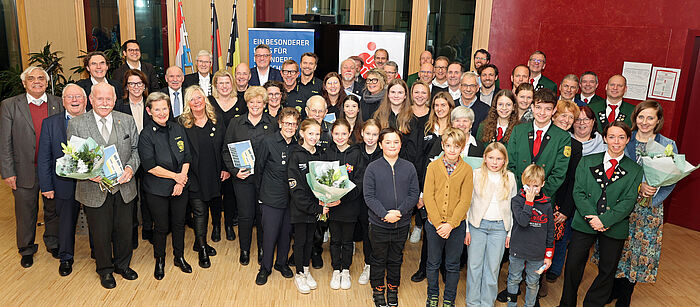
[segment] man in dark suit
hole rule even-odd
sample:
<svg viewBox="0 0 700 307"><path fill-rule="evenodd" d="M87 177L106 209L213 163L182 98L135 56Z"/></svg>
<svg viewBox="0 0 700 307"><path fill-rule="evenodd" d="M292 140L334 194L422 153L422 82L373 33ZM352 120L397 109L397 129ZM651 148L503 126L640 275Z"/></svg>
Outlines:
<svg viewBox="0 0 700 307"><path fill-rule="evenodd" d="M513 68L511 75L512 88L512 92L515 93L519 85L523 83L527 83L530 78L530 70L526 65L520 64Z"/></svg>
<svg viewBox="0 0 700 307"><path fill-rule="evenodd" d="M341 76L341 82L344 89L347 95L353 94L361 98L362 87L358 81L355 81L355 62L352 58L348 58L341 62L340 72Z"/></svg>
<svg viewBox="0 0 700 307"><path fill-rule="evenodd" d="M249 88L250 84L249 84L251 77L251 72L247 63L241 63L236 66L235 71L235 75L234 76L236 88L237 93L238 101L245 101L244 97L245 91Z"/></svg>
<svg viewBox="0 0 700 307"><path fill-rule="evenodd" d="M60 265L59 266L59 276L66 276L71 274L74 256L75 232L80 205L75 199L75 180L57 175L55 171L56 160L64 155L61 144L66 142L66 127L69 119L84 114L87 101L84 90L75 84L68 84L63 91L63 105L65 112L58 113L43 120L42 125L37 162L40 189L46 203L51 203L55 206L58 218L58 240Z"/></svg>
<svg viewBox="0 0 700 307"><path fill-rule="evenodd" d="M536 90L543 88L547 88L556 93L557 89L557 85L553 81L546 77L542 75L542 71L546 68L546 57L543 52L538 50L533 53L530 57L528 62L528 66L530 70L530 82Z"/></svg>
<svg viewBox="0 0 700 307"><path fill-rule="evenodd" d="M598 131L602 132L605 127L610 123L614 121L622 121L629 126L631 126L631 116L634 110L635 106L622 100L627 90L625 77L621 75L613 75L608 81L605 88L607 97L605 101L599 101L590 103L589 106L594 113Z"/></svg>
<svg viewBox="0 0 700 307"><path fill-rule="evenodd" d="M141 71L146 75L149 86L148 87L149 92L153 92L158 91L160 87L157 74L152 64L141 61L141 56L140 45L136 40L132 39L133 40L128 40L122 44L122 53L125 63L123 64L113 71L112 75L112 79L122 87L123 87L124 83L123 77L126 71L132 69L136 69Z"/></svg>
<svg viewBox="0 0 700 307"><path fill-rule="evenodd" d="M114 89L106 83L100 83L94 86L89 98L94 109L70 120L67 127L67 139L74 135L86 139L91 136L100 146L115 145L117 152L124 167L123 173L117 180L117 184L109 190L103 191L99 184L101 178L97 177L87 180L79 180L76 184L75 198L84 206L90 232L93 239L97 270L103 287L110 289L117 285L112 273L116 272L129 281L138 278L138 274L129 267L132 254L132 227L133 201L137 193L136 181L131 179L140 164L138 153L138 135L136 126L132 117L120 112L112 112L116 98Z"/></svg>
<svg viewBox="0 0 700 307"><path fill-rule="evenodd" d="M102 82L106 82L114 87L118 98L122 98L123 89L119 81L106 78L109 67L106 55L100 51L94 51L88 53L83 59L83 63L84 67L88 73L89 77L78 81L75 83L85 90L87 96L89 96L93 85ZM90 110L92 106L89 103L86 108Z"/></svg>
<svg viewBox="0 0 700 307"><path fill-rule="evenodd" d="M183 72L181 68L177 66L170 66L166 71L165 79L168 86L159 91L168 94L170 98L171 108L170 107L172 114L171 118L174 118L178 116L183 112L184 108L184 93L183 84L184 76Z"/></svg>
<svg viewBox="0 0 700 307"><path fill-rule="evenodd" d="M464 71L464 66L459 62L453 62L448 65L447 73L448 91L453 100L458 100L461 96L460 85L461 77Z"/></svg>
<svg viewBox="0 0 700 307"><path fill-rule="evenodd" d="M481 81L481 85L478 93L477 94L478 99L483 102L490 106L493 105L492 100L495 95L500 89L496 83L498 79L498 68L493 64L483 64L478 70L478 72Z"/></svg>
<svg viewBox="0 0 700 307"><path fill-rule="evenodd" d="M210 71L212 64L212 56L210 52L206 50L200 50L197 55L196 62L197 72L185 75L183 86L185 89L192 85L199 85L204 90L206 95L211 95L212 77Z"/></svg>
<svg viewBox="0 0 700 307"><path fill-rule="evenodd" d="M471 136L477 136L478 127L488 114L490 107L486 104L478 100L476 94L478 90L478 77L476 73L470 71L462 74L460 85L462 95L459 99L455 101L455 107L460 105L468 107L474 112L474 119L471 130Z"/></svg>
<svg viewBox="0 0 700 307"><path fill-rule="evenodd" d="M267 81L271 80L276 81L283 81L282 75L279 70L270 66L271 56L271 51L269 46L265 44L261 44L255 47L254 54L254 59L256 66L251 69L251 78L249 82L251 86L260 86L264 85Z"/></svg>
<svg viewBox="0 0 700 307"><path fill-rule="evenodd" d="M574 74L567 74L562 80L559 86L559 91L560 95L558 100L567 100L575 102L578 106L585 105L576 100L576 95L578 91L579 87L579 81L578 77Z"/></svg>
<svg viewBox="0 0 700 307"><path fill-rule="evenodd" d="M17 245L21 258L21 265L26 268L33 266L33 254L37 253L38 246L35 242L39 197L39 184L36 165L39 141L42 129L42 121L49 116L63 112L61 101L58 97L45 93L48 83L49 76L42 68L35 66L29 66L20 76L27 93L22 94L3 100L0 106L0 173L5 182L12 190L15 201L16 235ZM48 251L58 259L58 221L54 204L44 199L44 220L45 224L44 241Z"/></svg>
<svg viewBox="0 0 700 307"><path fill-rule="evenodd" d="M591 71L586 71L581 75L580 80L580 85L581 93L576 95L577 103L579 101L586 105L594 102L606 100L596 94L596 91L599 83L597 75Z"/></svg>

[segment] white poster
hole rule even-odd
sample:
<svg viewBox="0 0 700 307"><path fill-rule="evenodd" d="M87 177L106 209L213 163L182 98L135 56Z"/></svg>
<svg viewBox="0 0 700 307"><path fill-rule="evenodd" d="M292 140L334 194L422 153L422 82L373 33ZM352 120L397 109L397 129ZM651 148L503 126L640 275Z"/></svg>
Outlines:
<svg viewBox="0 0 700 307"><path fill-rule="evenodd" d="M623 65L622 75L627 79L627 91L623 98L639 100L645 100L646 98L652 66L652 64L648 63L629 62L625 61Z"/></svg>
<svg viewBox="0 0 700 307"><path fill-rule="evenodd" d="M351 56L360 56L365 61L361 73L364 78L367 71L376 67L373 56L377 49L386 49L389 55L389 60L398 63L398 68L399 78L403 78L402 74L404 67L405 40L406 34L401 32L382 32L360 31L339 31L339 64L338 71L340 71L340 66L343 60Z"/></svg>
<svg viewBox="0 0 700 307"><path fill-rule="evenodd" d="M680 77L681 70L673 68L653 67L649 88L648 97L654 99L659 99L675 101Z"/></svg>

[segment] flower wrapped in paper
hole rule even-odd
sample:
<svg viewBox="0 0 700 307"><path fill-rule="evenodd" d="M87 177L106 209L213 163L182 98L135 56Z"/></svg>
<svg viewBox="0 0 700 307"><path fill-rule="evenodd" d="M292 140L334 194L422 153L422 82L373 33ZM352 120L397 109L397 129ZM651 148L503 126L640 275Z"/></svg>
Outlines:
<svg viewBox="0 0 700 307"><path fill-rule="evenodd" d="M649 141L645 151L636 153L641 161L644 173L645 181L648 185L655 187L660 187L672 185L683 179L700 166L694 166L685 160L685 155L681 154L675 154L673 151L673 146L669 144L665 147L654 141ZM647 205L651 203L651 197L640 200L640 205Z"/></svg>
<svg viewBox="0 0 700 307"><path fill-rule="evenodd" d="M325 203L331 203L339 200L357 186L350 179L345 165L340 166L338 161L311 161L309 164L309 172L307 175L307 182L314 195L321 201ZM318 220L326 220L325 215L321 215Z"/></svg>
<svg viewBox="0 0 700 307"><path fill-rule="evenodd" d="M104 190L112 189L117 183L117 179L123 170L118 155L115 156L117 150L110 150L112 153L105 157L105 151L92 138L84 139L74 136L67 142L61 144L64 155L56 160L56 174L63 177L81 180L85 180L96 177L101 177L100 187ZM105 161L110 161L106 165ZM114 149L112 144L111 149ZM104 171L107 167L107 172Z"/></svg>

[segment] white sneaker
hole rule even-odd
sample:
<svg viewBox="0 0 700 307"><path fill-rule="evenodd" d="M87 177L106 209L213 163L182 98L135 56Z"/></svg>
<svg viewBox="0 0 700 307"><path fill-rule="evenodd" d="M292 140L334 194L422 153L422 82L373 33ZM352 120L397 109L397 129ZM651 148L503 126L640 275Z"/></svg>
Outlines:
<svg viewBox="0 0 700 307"><path fill-rule="evenodd" d="M313 290L317 288L317 283L311 275L309 271L309 267L304 267L304 274L306 278L306 282L308 286L309 289Z"/></svg>
<svg viewBox="0 0 700 307"><path fill-rule="evenodd" d="M414 227L409 237L409 241L412 243L417 243L420 241L421 237L421 231L422 229L423 228L415 226L417 227Z"/></svg>
<svg viewBox="0 0 700 307"><path fill-rule="evenodd" d="M356 242L353 242L353 246L352 253L353 257L355 254L356 246Z"/></svg>
<svg viewBox="0 0 700 307"><path fill-rule="evenodd" d="M362 285L369 283L370 269L370 265L367 265L367 263L364 267L362 272L358 280L358 283Z"/></svg>
<svg viewBox="0 0 700 307"><path fill-rule="evenodd" d="M332 277L330 283L330 285L331 289L336 290L340 289L341 285L341 271L338 270L334 270L332 273Z"/></svg>
<svg viewBox="0 0 700 307"><path fill-rule="evenodd" d="M351 287L351 282L349 270L345 269L340 273L340 279L341 279L340 283L341 289L346 290L350 289Z"/></svg>
<svg viewBox="0 0 700 307"><path fill-rule="evenodd" d="M299 292L303 294L307 294L310 293L310 289L306 281L306 279L305 274L301 273L297 273L294 278L294 280L296 287Z"/></svg>
<svg viewBox="0 0 700 307"><path fill-rule="evenodd" d="M324 232L323 243L327 243L329 241L329 237L330 237L329 231L325 231L327 232Z"/></svg>

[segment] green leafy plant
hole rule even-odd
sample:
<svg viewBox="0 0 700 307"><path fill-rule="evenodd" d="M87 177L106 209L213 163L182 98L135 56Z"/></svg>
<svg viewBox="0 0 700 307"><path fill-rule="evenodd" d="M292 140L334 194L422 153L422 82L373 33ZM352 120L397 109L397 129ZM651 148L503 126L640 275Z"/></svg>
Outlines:
<svg viewBox="0 0 700 307"><path fill-rule="evenodd" d="M107 62L109 66L107 77L111 78L113 71L117 68L123 63L121 53L121 46L116 42L108 49L103 51L107 57ZM85 74L87 77L87 72L84 66L79 65L71 68L70 69L74 74L78 74L79 76ZM77 57L80 61L82 63L88 52L81 50L80 52L81 54Z"/></svg>
<svg viewBox="0 0 700 307"><path fill-rule="evenodd" d="M6 70L0 71L0 101L10 97L18 95L24 92L25 90L20 78L22 71L19 67L14 67Z"/></svg>
<svg viewBox="0 0 700 307"><path fill-rule="evenodd" d="M67 82L67 80L63 74L63 68L61 61L63 58L62 51L51 51L51 43L47 42L40 52L29 53L29 65L40 66L48 73L50 78L49 83L49 90L52 94L60 96L63 88Z"/></svg>

